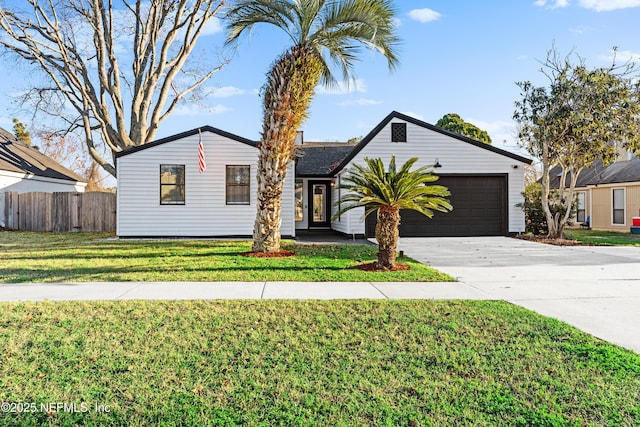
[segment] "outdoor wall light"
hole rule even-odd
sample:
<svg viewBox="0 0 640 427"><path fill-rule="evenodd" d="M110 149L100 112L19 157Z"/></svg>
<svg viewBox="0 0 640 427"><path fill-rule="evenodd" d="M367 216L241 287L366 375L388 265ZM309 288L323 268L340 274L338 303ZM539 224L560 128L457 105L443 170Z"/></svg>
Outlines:
<svg viewBox="0 0 640 427"><path fill-rule="evenodd" d="M442 166L439 161L437 157L435 160L435 163L433 165L434 168L438 168L442 167Z"/></svg>

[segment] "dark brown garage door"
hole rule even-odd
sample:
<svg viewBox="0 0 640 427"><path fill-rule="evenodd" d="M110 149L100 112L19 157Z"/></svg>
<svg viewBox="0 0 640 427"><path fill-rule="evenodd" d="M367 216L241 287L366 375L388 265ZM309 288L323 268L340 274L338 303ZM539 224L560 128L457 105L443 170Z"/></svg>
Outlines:
<svg viewBox="0 0 640 427"><path fill-rule="evenodd" d="M447 187L451 193L450 200L453 206L453 211L447 213L435 212L432 220L414 211L401 211L400 237L417 237L480 236L507 235L507 225L506 204L507 198L507 181L506 176L468 176L441 176L436 183ZM368 237L375 237L376 216L373 212L366 220L366 232Z"/></svg>

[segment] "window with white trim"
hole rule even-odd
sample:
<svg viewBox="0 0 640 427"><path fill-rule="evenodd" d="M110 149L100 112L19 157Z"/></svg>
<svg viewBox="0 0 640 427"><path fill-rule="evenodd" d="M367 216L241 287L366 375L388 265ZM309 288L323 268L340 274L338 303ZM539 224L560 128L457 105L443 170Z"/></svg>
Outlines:
<svg viewBox="0 0 640 427"><path fill-rule="evenodd" d="M615 225L625 225L625 188L613 188L612 191L612 223Z"/></svg>

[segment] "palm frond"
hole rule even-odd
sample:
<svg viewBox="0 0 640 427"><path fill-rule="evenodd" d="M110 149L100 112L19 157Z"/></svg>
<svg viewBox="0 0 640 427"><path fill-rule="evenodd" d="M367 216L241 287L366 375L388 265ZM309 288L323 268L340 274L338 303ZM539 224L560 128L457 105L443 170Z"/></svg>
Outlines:
<svg viewBox="0 0 640 427"><path fill-rule="evenodd" d="M245 33L251 30L254 25L263 23L273 25L285 31L294 42L295 45L299 33L296 29L296 12L291 2L286 0L238 0L235 5L229 11L226 16L228 22L227 29L227 37L225 42L226 46L235 43Z"/></svg>
<svg viewBox="0 0 640 427"><path fill-rule="evenodd" d="M393 155L386 170L380 158L373 159L365 158L365 165L354 164L348 174L341 179L341 184L337 187L347 191L336 204L338 211L333 218L335 220L346 212L359 207L365 207L365 216L384 207L415 210L431 218L435 211L445 212L454 209L446 198L451 194L445 186L429 184L439 179L432 172L430 167L421 167L411 170L418 158L411 158L398 168L395 157Z"/></svg>
<svg viewBox="0 0 640 427"><path fill-rule="evenodd" d="M398 63L397 50L400 42L395 33L395 9L390 0L238 0L228 13L227 38L226 44L233 44L256 24L261 23L271 24L284 30L295 44L310 47L323 62L322 83L330 87L338 83L333 71L336 68L345 83L353 80L352 71L355 63L360 59L362 46L380 53L387 59L390 69L394 69Z"/></svg>

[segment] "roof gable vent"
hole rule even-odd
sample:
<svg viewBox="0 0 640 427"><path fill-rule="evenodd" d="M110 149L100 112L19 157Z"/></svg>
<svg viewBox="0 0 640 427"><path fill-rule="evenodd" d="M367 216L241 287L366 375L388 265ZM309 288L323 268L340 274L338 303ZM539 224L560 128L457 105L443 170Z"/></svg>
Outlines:
<svg viewBox="0 0 640 427"><path fill-rule="evenodd" d="M391 123L391 142L397 143L402 142L407 142L407 127L406 123Z"/></svg>

